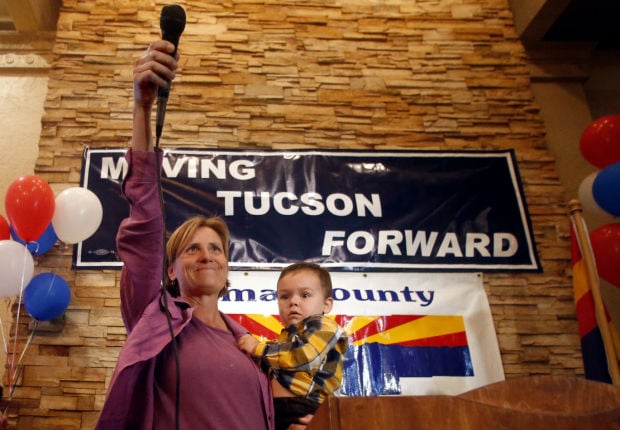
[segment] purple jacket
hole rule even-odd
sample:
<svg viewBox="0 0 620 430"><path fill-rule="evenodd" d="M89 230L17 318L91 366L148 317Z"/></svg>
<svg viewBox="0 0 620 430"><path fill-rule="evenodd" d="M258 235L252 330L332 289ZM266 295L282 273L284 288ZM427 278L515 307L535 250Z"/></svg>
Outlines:
<svg viewBox="0 0 620 430"><path fill-rule="evenodd" d="M157 168L163 157L161 152L146 152L129 150L126 155L129 167L122 189L130 204L130 214L120 225L117 240L118 253L124 265L121 275L121 312L128 334L127 340L120 352L108 392L96 429L100 430L139 429L149 429L153 428L154 406L155 358L171 340L167 320L161 309L161 284L163 265L163 224L157 183L160 173ZM184 300L166 295L168 307L175 336L179 334L191 319L193 308ZM269 428L273 429L273 405L267 377L256 367L260 378L264 410L269 422ZM248 331L226 315L221 314L236 338Z"/></svg>

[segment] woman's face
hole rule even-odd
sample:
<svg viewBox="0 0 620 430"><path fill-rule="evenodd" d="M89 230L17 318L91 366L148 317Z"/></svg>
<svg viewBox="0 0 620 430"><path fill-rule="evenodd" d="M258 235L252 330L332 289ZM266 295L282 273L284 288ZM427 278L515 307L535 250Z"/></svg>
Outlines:
<svg viewBox="0 0 620 430"><path fill-rule="evenodd" d="M228 274L228 264L221 239L214 229L207 227L200 227L186 244L182 247L174 262L168 268L168 275L171 280L177 279L181 296L190 297L217 294L225 287Z"/></svg>

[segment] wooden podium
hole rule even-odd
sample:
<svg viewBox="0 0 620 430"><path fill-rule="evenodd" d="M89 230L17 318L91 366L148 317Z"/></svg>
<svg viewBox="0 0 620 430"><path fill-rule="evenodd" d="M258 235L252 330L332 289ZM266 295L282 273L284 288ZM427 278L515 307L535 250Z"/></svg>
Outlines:
<svg viewBox="0 0 620 430"><path fill-rule="evenodd" d="M620 387L573 377L533 376L502 381L455 396L440 395L420 396L329 397L319 409L307 430L398 430L405 429L438 430L481 430L492 429L546 430L567 429L581 430L596 429L620 429Z"/></svg>

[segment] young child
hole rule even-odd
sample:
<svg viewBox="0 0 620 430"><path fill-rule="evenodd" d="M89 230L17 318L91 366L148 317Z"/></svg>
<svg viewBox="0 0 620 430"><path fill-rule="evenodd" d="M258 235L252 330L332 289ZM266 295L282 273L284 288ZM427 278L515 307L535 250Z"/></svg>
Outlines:
<svg viewBox="0 0 620 430"><path fill-rule="evenodd" d="M323 315L331 311L333 303L331 277L327 270L314 263L301 262L292 264L281 271L277 285L277 298L280 317L286 326L276 340L261 343L253 336L248 334L239 339L239 347L257 359L262 368L270 374L274 399L276 430L286 430L291 423L297 423L299 418L309 414L314 414L326 397L337 389L341 383L343 367L343 356L348 346L348 339L343 328L333 320Z"/></svg>

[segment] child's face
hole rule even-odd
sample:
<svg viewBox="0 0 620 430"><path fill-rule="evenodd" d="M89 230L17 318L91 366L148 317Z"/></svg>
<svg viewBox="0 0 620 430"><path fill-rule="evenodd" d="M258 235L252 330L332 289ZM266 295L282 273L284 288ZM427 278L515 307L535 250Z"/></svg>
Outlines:
<svg viewBox="0 0 620 430"><path fill-rule="evenodd" d="M279 280L277 287L277 291L279 314L285 325L295 324L312 315L322 314L330 311L334 300L325 296L318 276L309 270L299 270L291 273Z"/></svg>

